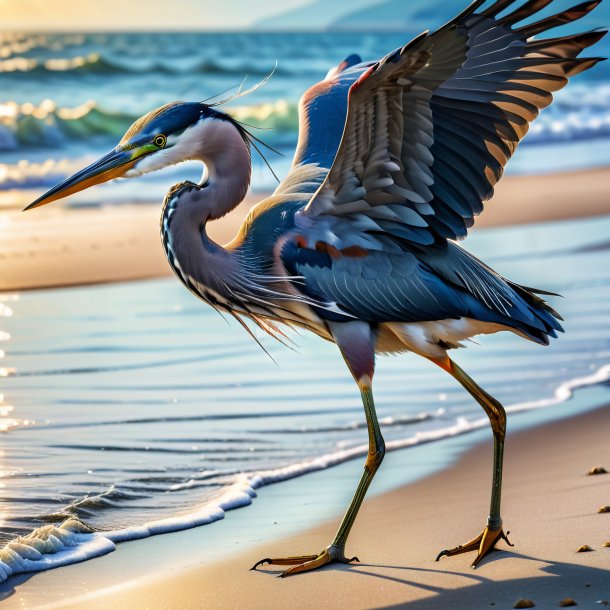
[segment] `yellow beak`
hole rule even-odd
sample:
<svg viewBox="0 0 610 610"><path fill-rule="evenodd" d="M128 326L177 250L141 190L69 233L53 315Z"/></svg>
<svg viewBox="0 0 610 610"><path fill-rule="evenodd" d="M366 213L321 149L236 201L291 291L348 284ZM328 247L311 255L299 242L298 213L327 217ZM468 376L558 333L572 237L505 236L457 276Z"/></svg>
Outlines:
<svg viewBox="0 0 610 610"><path fill-rule="evenodd" d="M122 176L133 166L140 157L138 149L114 150L104 156L94 163L66 179L51 189L26 207L24 211L45 205L93 186Z"/></svg>

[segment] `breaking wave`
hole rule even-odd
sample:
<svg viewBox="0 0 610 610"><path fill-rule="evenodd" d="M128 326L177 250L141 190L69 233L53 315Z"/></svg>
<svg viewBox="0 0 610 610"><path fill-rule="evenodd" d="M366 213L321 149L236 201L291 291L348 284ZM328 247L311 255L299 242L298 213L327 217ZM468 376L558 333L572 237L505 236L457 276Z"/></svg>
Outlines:
<svg viewBox="0 0 610 610"><path fill-rule="evenodd" d="M242 76L246 74L253 76L266 76L274 65L265 65L261 62L246 62L242 60L236 61L229 58L197 58L193 60L152 58L140 60L130 58L126 61L116 57L107 57L99 53L91 53L87 55L67 58L57 58L41 59L26 57L12 57L0 61L0 73L18 76L56 77L60 73L69 74L114 75L127 75L151 73L177 75L191 74L230 75ZM300 76L310 74L318 74L323 67L320 61L299 62L291 67L287 65L276 68L275 73L279 76ZM324 64L328 70L328 61Z"/></svg>
<svg viewBox="0 0 610 610"><path fill-rule="evenodd" d="M49 149L60 147L76 141L86 141L94 137L103 138L114 145L136 119L145 113L130 113L105 109L91 100L74 108L60 107L52 100L47 99L37 106L31 103L20 104L11 101L0 104L0 149L5 151L36 148ZM241 121L257 127L264 127L271 130L262 137L266 139L277 139L279 135L290 133L296 135L298 128L298 114L296 102L278 101L271 103L263 103L251 106L230 108L230 112Z"/></svg>
<svg viewBox="0 0 610 610"><path fill-rule="evenodd" d="M0 151L13 151L38 149L47 150L49 155L53 154L52 149L96 138L108 146L116 143L134 121L151 108L143 108L141 112L127 112L107 108L93 101L89 101L76 107L61 107L48 98L37 105L10 101L0 104ZM580 141L610 137L610 85L601 85L582 89L560 97L555 105L543 113L532 126L524 142L525 146ZM252 126L266 130L258 135L273 145L282 144L294 146L298 135L298 101L295 95L295 100L279 99L275 101L235 107L228 106L226 110L239 120Z"/></svg>
<svg viewBox="0 0 610 610"><path fill-rule="evenodd" d="M28 147L41 148L56 147L68 141L90 138L92 136L121 136L137 117L125 113L103 110L93 100L74 108L60 108L51 100L44 100L39 106L29 103L20 104L10 101L0 105L0 150L15 150Z"/></svg>
<svg viewBox="0 0 610 610"><path fill-rule="evenodd" d="M77 171L114 146L129 127L141 115L106 110L92 101L75 108L58 108L53 102L46 100L36 107L31 104L18 104L11 102L0 105L0 151L23 156L0 164L0 188L21 190L47 188ZM560 114L544 113L532 127L523 145L526 150L534 151L537 145L559 146L573 142L598 142L601 147L610 137L610 94L608 108L584 109ZM256 133L261 139L283 153L285 159L273 158L274 169L285 160L290 160L298 137L298 108L296 103L280 100L274 103L267 103L231 108L231 113L239 120L252 126L266 129ZM609 155L602 152L601 156L591 154L584 160L585 166L593 166L610 161ZM273 181L263 171L255 174L255 181L259 188L273 188ZM535 165L526 171L540 171L539 167Z"/></svg>

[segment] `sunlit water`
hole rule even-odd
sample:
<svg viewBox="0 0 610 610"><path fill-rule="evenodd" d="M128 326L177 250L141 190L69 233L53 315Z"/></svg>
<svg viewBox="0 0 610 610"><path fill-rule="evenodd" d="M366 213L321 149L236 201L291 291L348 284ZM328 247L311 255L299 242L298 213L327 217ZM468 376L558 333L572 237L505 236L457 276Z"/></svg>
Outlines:
<svg viewBox="0 0 610 610"><path fill-rule="evenodd" d="M0 536L3 544L44 524L58 524L71 516L106 535L82 534L83 526L72 521L65 529L43 529L44 545L31 543L43 554L6 569L16 557L0 553L0 578L21 569L39 569L58 562L69 562L111 550L114 542L218 520L225 509L250 504L257 487L345 461L366 452L366 430L357 389L334 346L306 334L293 337L298 346L294 352L264 340L277 365L234 323L227 323L171 279L114 285L1 295L0 304L0 428L3 432L0 456ZM489 392L514 409L544 407L552 418L553 405L570 397L570 387L604 382L610 374L610 217L601 219L477 232L468 241L469 248L511 279L565 295L550 301L564 316L567 332L545 349L507 333L480 338L480 343L453 355ZM387 445L394 448L438 440L487 425L479 408L452 379L422 359L407 355L379 360L374 390Z"/></svg>
<svg viewBox="0 0 610 610"><path fill-rule="evenodd" d="M364 60L376 59L403 44L419 31L401 33L273 33L251 33L29 34L0 34L0 189L46 189L112 148L135 119L162 104L178 100L202 100L236 86L248 75L247 86L258 82L278 66L268 84L227 107L246 124L266 128L254 133L283 153L285 158L266 151L278 175L284 174L292 156L298 129L297 103L304 90L324 77L330 68L352 53L359 53ZM610 67L603 63L575 78L533 126L509 172L531 172L552 171L610 163ZM139 200L160 201L172 179L167 174L153 174L139 181L106 185L71 198L71 205ZM273 177L255 153L253 180L255 188L268 189L274 185ZM593 55L610 55L610 41L604 40L589 52ZM177 181L185 179L184 167L177 172L168 171ZM14 199L2 197L0 205L14 205ZM199 168L192 170L191 179L198 179ZM438 15L439 24L453 15ZM600 22L592 25L607 26L600 12ZM593 24L578 25L585 29Z"/></svg>

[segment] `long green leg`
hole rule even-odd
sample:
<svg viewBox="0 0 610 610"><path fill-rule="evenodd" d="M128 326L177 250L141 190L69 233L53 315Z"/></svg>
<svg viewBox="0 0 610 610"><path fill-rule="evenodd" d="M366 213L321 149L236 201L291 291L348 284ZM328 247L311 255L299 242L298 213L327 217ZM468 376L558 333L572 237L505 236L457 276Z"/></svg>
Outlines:
<svg viewBox="0 0 610 610"><path fill-rule="evenodd" d="M489 418L494 438L494 450L493 473L490 510L486 526L482 533L470 541L452 549L443 550L437 557L437 561L443 556L450 556L474 550L479 551L471 567L476 567L483 557L502 539L512 546L502 528L502 522L500 510L501 498L504 443L506 431L506 414L502 405L495 399L481 388L454 362L448 359L438 364L449 373L469 392L485 411Z"/></svg>
<svg viewBox="0 0 610 610"><path fill-rule="evenodd" d="M385 443L381 434L376 414L372 391L370 385L360 385L361 394L367 423L369 440L369 449L362 476L352 500L341 523L331 546L344 549L348 536L371 482L381 463L385 454Z"/></svg>
<svg viewBox="0 0 610 610"><path fill-rule="evenodd" d="M256 563L252 569L265 564L288 565L293 566L281 574L282 577L301 572L312 570L332 562L348 563L359 560L355 557L348 560L345 555L345 547L347 539L370 484L383 459L385 452L385 444L379 426L375 410L373 396L369 378L364 378L359 383L368 428L369 448L364 470L354 496L345 514L332 543L320 553L316 555L287 557L281 558L266 558Z"/></svg>

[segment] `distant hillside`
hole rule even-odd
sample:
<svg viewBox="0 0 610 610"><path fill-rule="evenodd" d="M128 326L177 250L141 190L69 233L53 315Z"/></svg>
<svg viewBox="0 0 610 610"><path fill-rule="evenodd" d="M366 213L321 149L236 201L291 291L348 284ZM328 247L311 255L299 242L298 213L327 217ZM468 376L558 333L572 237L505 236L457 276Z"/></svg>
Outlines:
<svg viewBox="0 0 610 610"><path fill-rule="evenodd" d="M376 4L380 4L383 0L352 0L349 4L342 0L316 0L309 5L292 10L288 10L266 19L258 21L254 25L255 29L264 30L293 31L298 30L323 30L334 29L334 25L341 23L353 13Z"/></svg>
<svg viewBox="0 0 610 610"><path fill-rule="evenodd" d="M347 15L334 21L329 25L328 29L339 30L394 30L417 31L438 27L460 12L466 5L465 0L412 0L408 2L401 0L387 0L377 5L365 7L359 10L353 10Z"/></svg>
<svg viewBox="0 0 610 610"><path fill-rule="evenodd" d="M427 29L434 29L442 25L463 10L468 4L468 0L353 0L349 5L343 0L317 0L308 6L284 13L256 24L259 29L291 30L376 31L404 31L411 34ZM610 2L603 2L592 14L577 22L557 30L559 34L610 26ZM546 16L559 12L576 4L579 0L558 0L539 13ZM516 5L522 5L523 1L517 1Z"/></svg>
<svg viewBox="0 0 610 610"><path fill-rule="evenodd" d="M328 29L347 30L394 30L405 29L405 31L431 29L439 27L458 14L469 4L468 0L411 0L407 2L403 0L387 0L379 5L366 7L359 10L355 10L331 23ZM599 6L588 16L564 28L560 28L560 33L566 33L610 26L610 3L604 2ZM558 0L539 12L537 19L560 12L578 3L577 0ZM519 1L514 4L519 7L523 2Z"/></svg>

